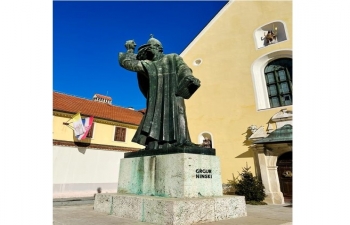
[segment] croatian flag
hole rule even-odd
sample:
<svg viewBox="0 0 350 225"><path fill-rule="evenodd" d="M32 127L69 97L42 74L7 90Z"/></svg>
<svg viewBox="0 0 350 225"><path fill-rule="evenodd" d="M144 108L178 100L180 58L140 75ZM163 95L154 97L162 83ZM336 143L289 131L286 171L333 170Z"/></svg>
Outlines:
<svg viewBox="0 0 350 225"><path fill-rule="evenodd" d="M93 121L93 117L91 116L83 119L82 118L82 123L84 127L85 131L85 132L79 135L76 135L76 136L78 140L82 140L85 139L91 128Z"/></svg>

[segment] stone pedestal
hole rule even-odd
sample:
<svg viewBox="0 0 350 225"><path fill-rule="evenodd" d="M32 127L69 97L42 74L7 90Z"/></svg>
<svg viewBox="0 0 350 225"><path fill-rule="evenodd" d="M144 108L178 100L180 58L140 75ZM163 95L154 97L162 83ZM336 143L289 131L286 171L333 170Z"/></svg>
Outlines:
<svg viewBox="0 0 350 225"><path fill-rule="evenodd" d="M220 163L218 156L210 155L183 153L176 154L171 154L147 156L127 158L121 159L117 194L97 194L95 199L94 208L95 210L115 215L119 217L134 219L140 221L161 224L184 225L196 223L215 221L245 216L247 215L245 200L244 196L223 196Z"/></svg>
<svg viewBox="0 0 350 225"><path fill-rule="evenodd" d="M94 210L105 213L117 216L117 217L133 219L137 221L166 225L185 225L199 223L210 222L228 219L247 216L246 207L244 196L230 196L212 197L190 198L167 198L155 196L143 196L128 194L101 194L96 194L94 205Z"/></svg>
<svg viewBox="0 0 350 225"><path fill-rule="evenodd" d="M121 159L120 166L120 170L118 184L118 193L125 193L143 195L180 198L187 197L191 198L205 196L222 196L222 188L220 162L218 156L182 153L174 154L150 156Z"/></svg>

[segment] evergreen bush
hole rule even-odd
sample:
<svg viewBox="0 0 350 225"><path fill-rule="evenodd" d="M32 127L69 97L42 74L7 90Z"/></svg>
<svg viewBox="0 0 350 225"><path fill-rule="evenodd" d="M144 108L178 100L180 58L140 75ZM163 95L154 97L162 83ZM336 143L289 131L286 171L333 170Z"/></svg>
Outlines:
<svg viewBox="0 0 350 225"><path fill-rule="evenodd" d="M237 183L238 179L238 177L235 177L233 173L232 174L233 179L232 180L228 180L227 186L225 194L234 195L235 195L236 190L235 187Z"/></svg>
<svg viewBox="0 0 350 225"><path fill-rule="evenodd" d="M249 166L247 164L246 167L242 168L243 169L242 173L239 173L240 177L239 181L234 182L235 192L236 196L237 195L245 196L245 200L251 202L249 201L261 202L265 199L266 195L264 190L264 186L260 180L249 171L251 167L247 167Z"/></svg>

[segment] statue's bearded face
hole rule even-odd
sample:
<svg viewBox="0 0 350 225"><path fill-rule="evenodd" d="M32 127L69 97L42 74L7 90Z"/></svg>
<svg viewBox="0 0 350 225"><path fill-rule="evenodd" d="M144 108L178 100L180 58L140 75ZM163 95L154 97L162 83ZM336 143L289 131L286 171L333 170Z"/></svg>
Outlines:
<svg viewBox="0 0 350 225"><path fill-rule="evenodd" d="M146 51L147 51L147 58L151 60L157 58L157 56L158 56L162 53L162 49L160 45L158 44L152 44L152 45L148 47Z"/></svg>

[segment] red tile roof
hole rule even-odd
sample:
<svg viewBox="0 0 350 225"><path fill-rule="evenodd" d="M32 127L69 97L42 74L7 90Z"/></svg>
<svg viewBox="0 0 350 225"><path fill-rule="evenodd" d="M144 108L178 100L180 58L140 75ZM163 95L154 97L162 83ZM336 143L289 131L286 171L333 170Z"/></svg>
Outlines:
<svg viewBox="0 0 350 225"><path fill-rule="evenodd" d="M128 124L139 125L141 121L143 115L141 112L125 108L91 100L89 100L57 92L53 92L53 110L72 113L76 113L80 111L81 114L85 116L95 116L93 117L109 120L126 123Z"/></svg>
<svg viewBox="0 0 350 225"><path fill-rule="evenodd" d="M146 110L146 107L145 109L137 110L140 112L144 114L145 114Z"/></svg>
<svg viewBox="0 0 350 225"><path fill-rule="evenodd" d="M98 94L96 94L95 93L96 97L105 99L109 100L113 100L112 99L111 97Z"/></svg>

